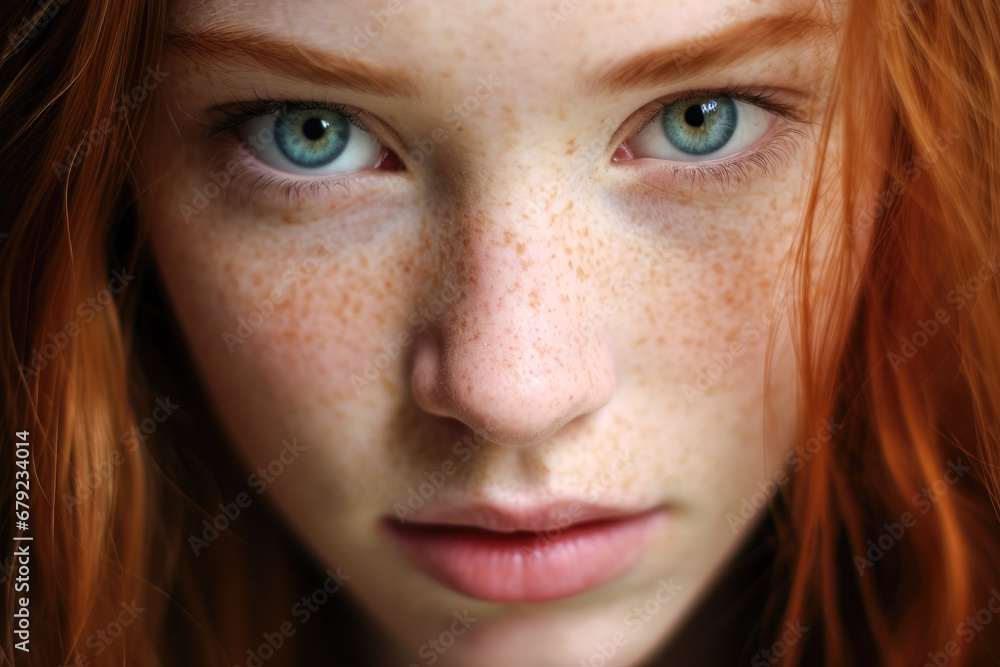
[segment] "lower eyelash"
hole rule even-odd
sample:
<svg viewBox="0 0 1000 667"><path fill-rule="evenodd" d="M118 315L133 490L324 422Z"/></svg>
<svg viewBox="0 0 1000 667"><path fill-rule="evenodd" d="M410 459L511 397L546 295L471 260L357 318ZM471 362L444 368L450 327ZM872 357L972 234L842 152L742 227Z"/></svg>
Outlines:
<svg viewBox="0 0 1000 667"><path fill-rule="evenodd" d="M216 156L213 165L223 163L235 165L227 190L236 193L239 198L239 204L245 207L256 201L283 201L286 206L294 204L296 200L307 198L319 199L332 194L338 194L352 200L355 196L351 189L352 172L340 177L329 177L322 179L298 179L265 171L259 166L253 163L255 158L244 155L234 150L228 150Z"/></svg>
<svg viewBox="0 0 1000 667"><path fill-rule="evenodd" d="M737 189L759 176L772 176L789 163L794 152L798 148L797 139L805 138L806 134L801 127L789 126L778 130L763 146L740 157L716 164L700 166L660 165L651 171L667 172L671 179L686 180L690 182L691 189L689 196L696 189L704 187L707 180L711 179L724 190Z"/></svg>
<svg viewBox="0 0 1000 667"><path fill-rule="evenodd" d="M269 199L284 199L285 205L289 205L305 196L314 198L330 194L337 190L341 190L348 198L353 199L353 194L347 181L343 179L331 180L294 180L259 171L253 172L248 168L234 178L234 183L241 189L241 202L245 207L257 197L265 197Z"/></svg>

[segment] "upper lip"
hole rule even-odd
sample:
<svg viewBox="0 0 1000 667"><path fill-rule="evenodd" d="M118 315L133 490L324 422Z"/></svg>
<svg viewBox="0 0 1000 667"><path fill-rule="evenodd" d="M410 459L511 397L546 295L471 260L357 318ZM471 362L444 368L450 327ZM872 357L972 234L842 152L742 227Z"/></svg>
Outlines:
<svg viewBox="0 0 1000 667"><path fill-rule="evenodd" d="M426 507L419 509L418 516L405 522L409 524L466 527L495 532L543 532L553 530L565 530L573 525L604 520L629 519L650 512L652 508L622 509L574 500L559 500L547 504L502 506L487 504L472 504Z"/></svg>

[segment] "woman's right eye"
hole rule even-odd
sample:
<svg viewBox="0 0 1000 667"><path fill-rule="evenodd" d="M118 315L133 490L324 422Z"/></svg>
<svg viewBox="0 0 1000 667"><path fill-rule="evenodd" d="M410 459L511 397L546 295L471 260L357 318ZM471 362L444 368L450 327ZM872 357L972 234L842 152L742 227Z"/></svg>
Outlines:
<svg viewBox="0 0 1000 667"><path fill-rule="evenodd" d="M305 109L287 108L269 114L256 116L238 126L237 133L243 141L250 141L256 137L257 159L276 170L287 173L306 176L323 176L343 174L378 167L388 153L376 138L342 113L326 109ZM259 141L262 137L270 140Z"/></svg>

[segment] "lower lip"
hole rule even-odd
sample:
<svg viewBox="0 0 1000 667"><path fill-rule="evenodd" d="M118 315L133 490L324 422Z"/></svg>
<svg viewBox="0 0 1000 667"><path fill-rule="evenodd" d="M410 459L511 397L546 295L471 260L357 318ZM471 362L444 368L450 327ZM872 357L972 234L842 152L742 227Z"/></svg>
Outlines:
<svg viewBox="0 0 1000 667"><path fill-rule="evenodd" d="M460 593L479 599L498 602L537 602L568 597L588 591L616 578L626 571L640 558L664 516L661 510L623 518L590 523L539 533L497 533L474 528L388 523L389 532L406 556L430 577Z"/></svg>

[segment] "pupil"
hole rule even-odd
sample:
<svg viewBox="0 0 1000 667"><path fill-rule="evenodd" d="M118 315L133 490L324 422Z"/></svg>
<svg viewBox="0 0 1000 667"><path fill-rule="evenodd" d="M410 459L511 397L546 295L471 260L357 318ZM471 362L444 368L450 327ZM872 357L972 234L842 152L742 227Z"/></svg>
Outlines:
<svg viewBox="0 0 1000 667"><path fill-rule="evenodd" d="M324 134L329 126L329 122L318 118L309 118L303 123L302 128L303 133L307 139L314 141L320 139Z"/></svg>
<svg viewBox="0 0 1000 667"><path fill-rule="evenodd" d="M693 127L700 127L704 122L704 114L698 105L691 105L685 112L684 117L686 122Z"/></svg>

